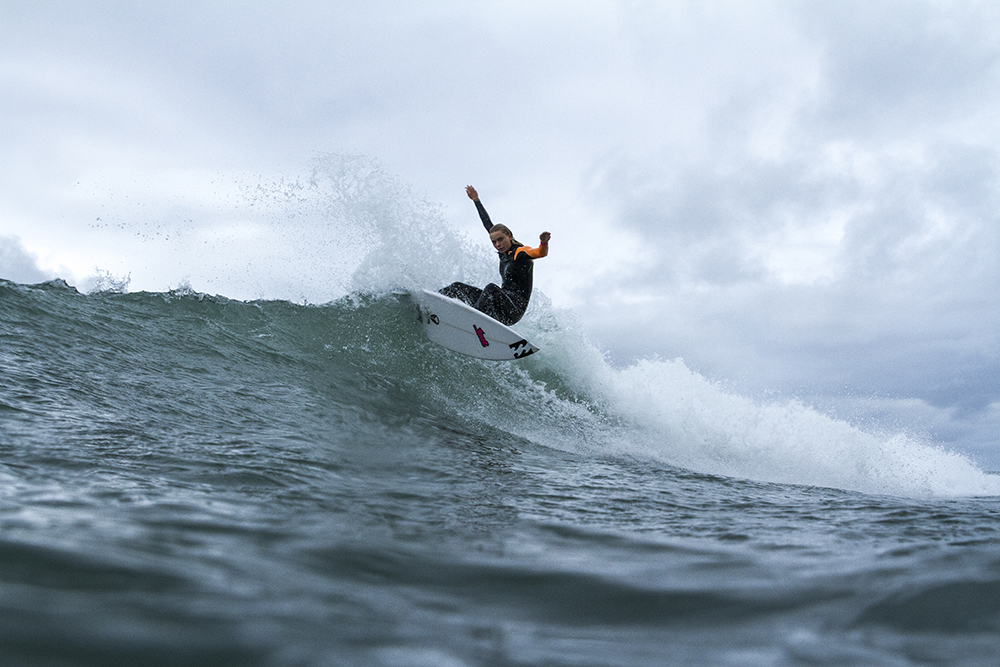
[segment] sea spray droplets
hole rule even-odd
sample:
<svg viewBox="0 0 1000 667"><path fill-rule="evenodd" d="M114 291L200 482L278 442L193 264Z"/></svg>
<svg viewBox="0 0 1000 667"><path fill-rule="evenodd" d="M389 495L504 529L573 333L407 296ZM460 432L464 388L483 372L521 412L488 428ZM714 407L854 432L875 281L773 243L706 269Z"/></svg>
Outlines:
<svg viewBox="0 0 1000 667"><path fill-rule="evenodd" d="M131 279L131 272L124 276L117 276L106 270L99 268L95 268L95 275L85 281L85 287L84 291L88 294L99 294L103 293L114 294L127 294Z"/></svg>
<svg viewBox="0 0 1000 667"><path fill-rule="evenodd" d="M242 189L249 217L259 225L260 242L268 242L269 259L255 279L273 286L299 284L298 291L312 302L326 302L356 291L383 293L394 289L422 287L435 288L460 279L484 283L495 278L495 259L486 244L471 243L444 222L440 210L384 169L378 161L364 156L327 153L315 156L306 175L257 180ZM277 296L298 299L282 287Z"/></svg>
<svg viewBox="0 0 1000 667"><path fill-rule="evenodd" d="M477 246L470 244L444 223L440 210L389 174L375 161L362 157L327 154L315 158L311 182L323 195L328 211L361 227L368 241L362 251L364 258L352 276L352 289L380 293L396 288L434 288L475 275L474 283L494 279L485 267L495 267L495 259Z"/></svg>

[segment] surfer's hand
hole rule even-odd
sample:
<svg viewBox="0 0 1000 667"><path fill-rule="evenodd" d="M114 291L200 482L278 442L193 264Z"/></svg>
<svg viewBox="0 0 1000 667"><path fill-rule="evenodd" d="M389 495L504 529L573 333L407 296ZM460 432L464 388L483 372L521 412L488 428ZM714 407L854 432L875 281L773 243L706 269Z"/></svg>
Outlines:
<svg viewBox="0 0 1000 667"><path fill-rule="evenodd" d="M551 235L550 233L546 231L541 234L539 238L540 238L540 242L543 244L548 244L548 243L550 239Z"/></svg>
<svg viewBox="0 0 1000 667"><path fill-rule="evenodd" d="M478 193L474 187L470 185L466 185L466 192L469 198L474 201L478 201L479 199Z"/></svg>

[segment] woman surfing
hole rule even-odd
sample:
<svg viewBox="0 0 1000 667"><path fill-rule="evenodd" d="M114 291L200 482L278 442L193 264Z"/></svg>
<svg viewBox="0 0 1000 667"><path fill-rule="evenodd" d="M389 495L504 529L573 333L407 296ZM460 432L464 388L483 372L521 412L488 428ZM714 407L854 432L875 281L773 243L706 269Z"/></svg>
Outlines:
<svg viewBox="0 0 1000 667"><path fill-rule="evenodd" d="M466 187L467 195L475 204L482 222L499 256L499 269L502 280L501 287L491 282L483 290L461 282L456 282L438 291L443 295L462 301L505 325L511 325L519 321L527 308L532 290L533 261L548 255L548 243L551 236L547 231L540 235L540 245L536 248L526 247L514 239L511 231L505 225L493 224L474 187L470 185Z"/></svg>

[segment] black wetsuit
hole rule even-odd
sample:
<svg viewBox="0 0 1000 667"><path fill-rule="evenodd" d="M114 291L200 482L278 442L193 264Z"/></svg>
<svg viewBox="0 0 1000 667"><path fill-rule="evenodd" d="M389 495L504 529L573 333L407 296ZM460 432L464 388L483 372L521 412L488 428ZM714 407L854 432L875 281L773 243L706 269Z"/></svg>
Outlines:
<svg viewBox="0 0 1000 667"><path fill-rule="evenodd" d="M460 300L506 325L512 325L522 318L529 302L532 290L533 258L527 252L532 250L515 241L507 252L499 254L500 263L499 268L502 280L501 287L491 282L484 290L459 282L454 283L440 290L441 294ZM487 212L479 199L474 201L482 222L488 233L492 229L493 225Z"/></svg>

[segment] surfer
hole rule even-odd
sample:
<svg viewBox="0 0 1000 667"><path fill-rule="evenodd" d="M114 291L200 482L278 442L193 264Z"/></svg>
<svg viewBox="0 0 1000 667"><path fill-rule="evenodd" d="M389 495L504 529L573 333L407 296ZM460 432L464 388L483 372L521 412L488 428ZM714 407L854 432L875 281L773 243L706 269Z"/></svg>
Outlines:
<svg viewBox="0 0 1000 667"><path fill-rule="evenodd" d="M546 231L541 234L539 247L531 248L524 246L513 238L512 232L503 224L493 224L474 187L470 185L466 188L467 195L474 203L484 226L490 236L491 241L498 252L500 262L499 269L502 280L501 286L491 283L482 289L460 282L456 282L440 290L441 294L464 302L496 320L508 326L519 321L527 308L532 290L533 260L547 256L550 233Z"/></svg>

